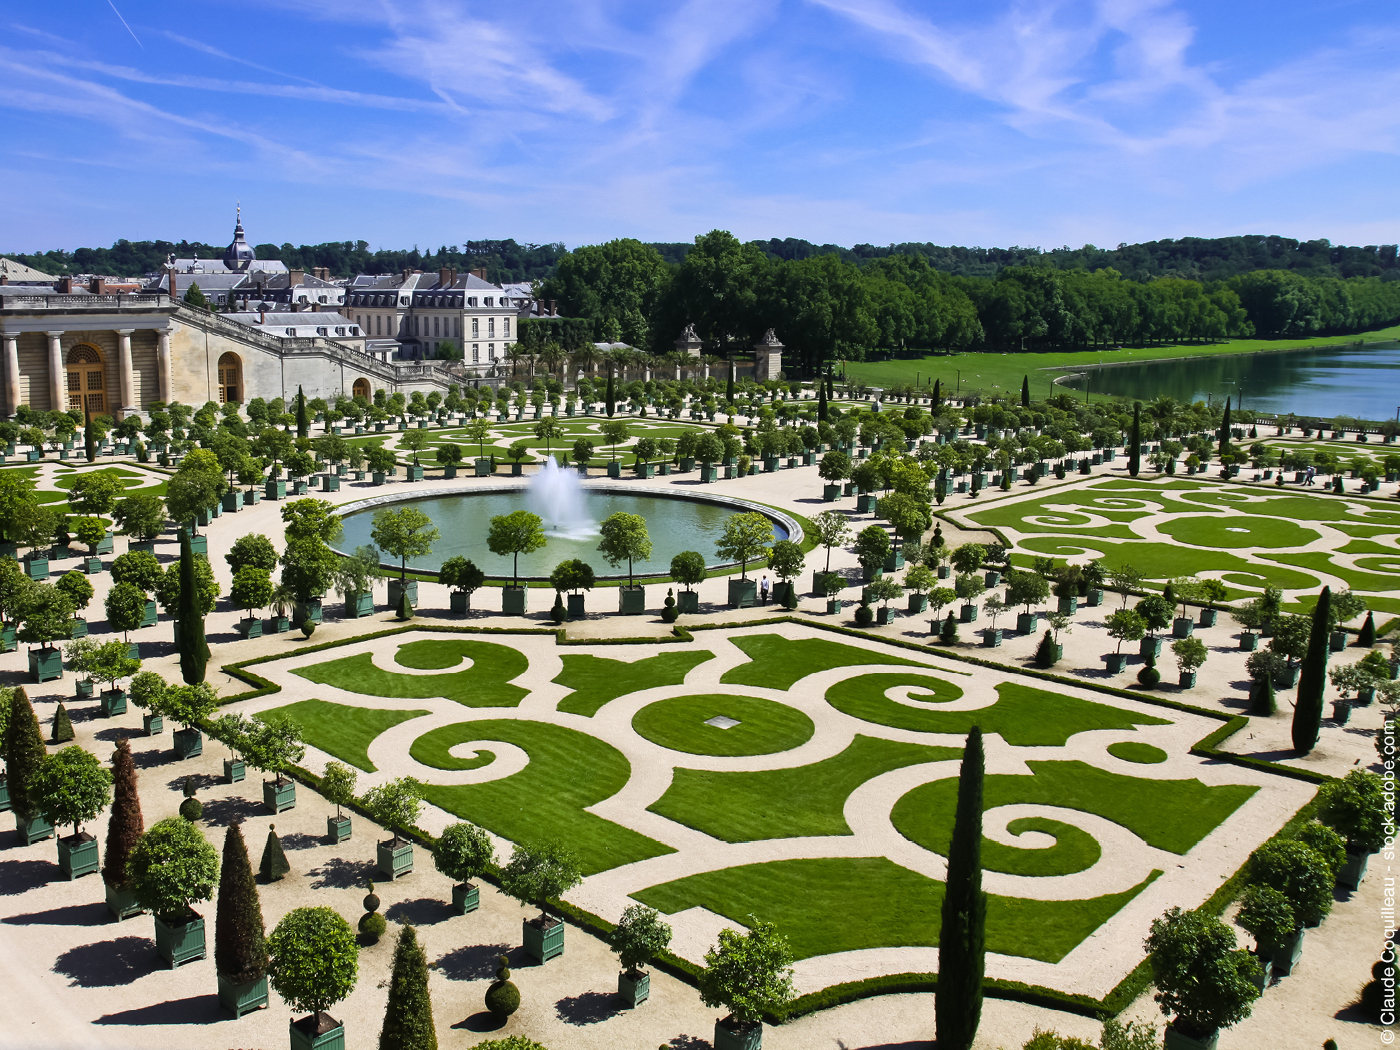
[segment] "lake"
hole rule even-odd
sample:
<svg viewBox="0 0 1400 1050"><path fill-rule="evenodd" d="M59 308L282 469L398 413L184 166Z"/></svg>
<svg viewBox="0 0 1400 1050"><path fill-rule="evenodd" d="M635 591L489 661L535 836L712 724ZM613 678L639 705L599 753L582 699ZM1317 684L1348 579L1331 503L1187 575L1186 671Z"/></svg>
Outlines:
<svg viewBox="0 0 1400 1050"><path fill-rule="evenodd" d="M1342 415L1377 421L1396 418L1400 402L1400 341L1340 346L1096 368L1090 371L1090 396L1105 394L1148 400L1165 395L1185 403L1238 397L1242 391L1244 407L1259 413L1290 413L1326 418ZM1062 381L1059 385L1083 392L1085 379L1079 376Z"/></svg>

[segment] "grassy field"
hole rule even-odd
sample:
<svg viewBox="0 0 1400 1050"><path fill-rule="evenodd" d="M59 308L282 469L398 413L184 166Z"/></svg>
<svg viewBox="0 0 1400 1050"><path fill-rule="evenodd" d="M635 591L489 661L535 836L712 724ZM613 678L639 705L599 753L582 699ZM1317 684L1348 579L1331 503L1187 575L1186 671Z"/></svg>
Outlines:
<svg viewBox="0 0 1400 1050"><path fill-rule="evenodd" d="M676 697L657 701L636 712L631 725L639 735L664 748L690 754L730 757L764 755L790 750L808 741L816 730L808 715L792 707L760 698L719 694L705 694ZM707 724L708 719L727 716L739 723L726 729Z"/></svg>
<svg viewBox="0 0 1400 1050"><path fill-rule="evenodd" d="M378 735L406 720L428 714L427 710L394 710L356 707L314 699L310 699L270 710L265 715L282 715L301 725L306 739L319 749L366 772L376 772L376 766L369 760L367 748Z"/></svg>
<svg viewBox="0 0 1400 1050"><path fill-rule="evenodd" d="M665 653L630 662L584 654L568 654L561 657L563 668L552 682L575 690L559 703L557 711L591 717L605 704L623 695L661 686L681 684L688 673L698 665L713 658L713 653L706 651Z"/></svg>
<svg viewBox="0 0 1400 1050"><path fill-rule="evenodd" d="M397 699L442 697L470 707L515 707L527 694L527 690L507 683L528 669L528 659L516 649L492 643L461 639L438 640L427 639L400 646L395 658L399 664L419 670L435 670L456 666L465 658L473 661L468 669L433 675L407 675L386 671L374 665L372 655L367 653L321 663L294 671L302 678L357 693Z"/></svg>
<svg viewBox="0 0 1400 1050"><path fill-rule="evenodd" d="M939 355L874 362L848 362L845 373L851 380L879 387L915 382L931 387L935 379L941 380L943 393L957 392L960 377L962 390L981 388L985 394L1019 393L1023 376L1029 375L1032 398L1043 399L1057 392L1051 384L1061 370L1090 367L1100 364L1137 363L1198 357L1265 352L1400 338L1400 325L1391 328L1344 337L1331 336L1302 339L1243 339L1211 344L1172 345L1123 349L1115 351L1091 350L1063 352L992 353L986 352Z"/></svg>

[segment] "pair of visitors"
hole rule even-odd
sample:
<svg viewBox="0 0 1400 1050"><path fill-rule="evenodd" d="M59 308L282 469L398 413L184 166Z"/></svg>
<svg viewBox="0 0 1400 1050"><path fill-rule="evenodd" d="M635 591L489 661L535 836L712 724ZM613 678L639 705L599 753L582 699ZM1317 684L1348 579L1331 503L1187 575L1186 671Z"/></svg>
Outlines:
<svg viewBox="0 0 1400 1050"><path fill-rule="evenodd" d="M1314 485L1316 472L1315 466L1309 465L1307 468L1305 478L1305 485L1310 486Z"/></svg>

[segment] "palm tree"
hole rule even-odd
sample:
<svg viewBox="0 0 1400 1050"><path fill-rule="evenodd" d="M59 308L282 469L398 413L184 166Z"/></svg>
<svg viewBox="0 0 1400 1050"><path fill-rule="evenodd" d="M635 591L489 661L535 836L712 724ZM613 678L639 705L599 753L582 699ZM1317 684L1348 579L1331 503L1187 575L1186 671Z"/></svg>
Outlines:
<svg viewBox="0 0 1400 1050"><path fill-rule="evenodd" d="M619 382L626 383L626 369L635 362L635 353L630 347L616 347L605 352L604 356L609 362L611 366L617 373Z"/></svg>
<svg viewBox="0 0 1400 1050"><path fill-rule="evenodd" d="M590 376L595 374L600 355L597 347L591 342L586 342L572 352L571 356L576 368L586 369Z"/></svg>
<svg viewBox="0 0 1400 1050"><path fill-rule="evenodd" d="M548 373L552 378L556 369L560 367L567 360L568 355L556 341L551 340L544 345L539 355L540 359L546 366Z"/></svg>
<svg viewBox="0 0 1400 1050"><path fill-rule="evenodd" d="M516 375L519 361L530 354L528 350L518 343L512 343L505 348L504 356L511 366L511 374L513 378Z"/></svg>

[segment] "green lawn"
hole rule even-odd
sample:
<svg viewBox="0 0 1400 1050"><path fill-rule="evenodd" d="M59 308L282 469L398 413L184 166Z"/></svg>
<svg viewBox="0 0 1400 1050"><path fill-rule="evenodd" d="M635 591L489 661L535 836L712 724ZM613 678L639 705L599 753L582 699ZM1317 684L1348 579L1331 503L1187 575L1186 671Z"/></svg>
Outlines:
<svg viewBox="0 0 1400 1050"><path fill-rule="evenodd" d="M1165 762L1169 756L1165 751L1152 745L1136 741L1122 741L1111 744L1107 749L1109 754L1124 761L1148 764L1155 764Z"/></svg>
<svg viewBox="0 0 1400 1050"><path fill-rule="evenodd" d="M852 833L842 813L848 796L861 784L888 771L910 765L958 759L961 749L913 744L857 735L845 751L826 760L797 768L761 771L723 772L678 768L666 793L649 810L729 843L778 838L848 835Z"/></svg>
<svg viewBox="0 0 1400 1050"><path fill-rule="evenodd" d="M1159 530L1181 543L1199 547L1231 548L1236 546L1279 548L1305 546L1319 538L1317 531L1304 528L1290 521L1278 518L1247 515L1221 517L1213 515L1193 515L1177 517L1160 523Z"/></svg>
<svg viewBox="0 0 1400 1050"><path fill-rule="evenodd" d="M786 690L802 677L838 667L881 664L921 667L925 665L878 651L821 639L788 639L776 633L736 637L731 640L752 662L733 667L720 678L722 683Z"/></svg>
<svg viewBox="0 0 1400 1050"><path fill-rule="evenodd" d="M311 699L269 710L266 715L283 715L300 724L307 743L367 772L375 772L376 768L367 755L368 746L382 733L407 720L429 714L427 710L396 710L358 707Z"/></svg>
<svg viewBox="0 0 1400 1050"><path fill-rule="evenodd" d="M639 735L667 749L691 754L730 757L769 754L790 750L808 741L816 730L811 719L798 709L773 701L751 697L720 694L705 694L670 698L646 705L633 716L632 727ZM726 729L706 724L707 719L724 715L741 723Z"/></svg>
<svg viewBox="0 0 1400 1050"><path fill-rule="evenodd" d="M1254 794L1259 788L1248 785L1207 786L1198 780L1162 780L1138 778L1110 772L1080 761L1028 761L1032 776L992 774L985 779L984 809L1016 804L1041 804L1093 813L1126 828L1151 846L1183 856ZM956 776L920 785L898 800L891 814L892 823L903 835L922 847L946 855L955 812L958 783Z"/></svg>
<svg viewBox="0 0 1400 1050"><path fill-rule="evenodd" d="M650 887L631 896L669 915L699 905L746 926L755 918L774 922L788 939L796 959L871 948L909 946L938 946L944 885L881 857L790 860L740 866L695 875ZM989 895L986 934L988 951L1056 963L1121 909L1161 873L1156 871L1130 890L1086 900L1048 901Z"/></svg>
<svg viewBox="0 0 1400 1050"><path fill-rule="evenodd" d="M872 723L909 731L945 734L966 734L976 724L986 733L996 733L1012 746L1062 746L1076 733L1102 729L1130 729L1137 725L1170 725L1168 720L1030 687L1011 681L997 685L998 701L987 707L969 711L948 711L912 707L887 698L884 691L900 685L931 687L929 694L911 693L911 699L939 702L958 698L961 689L951 696L939 691L950 684L932 678L904 673L864 675L835 684L826 693L827 702L848 715Z"/></svg>
<svg viewBox="0 0 1400 1050"><path fill-rule="evenodd" d="M495 740L513 744L526 751L530 760L523 770L502 779L470 785L429 785L424 793L427 801L519 844L557 839L576 854L586 875L672 852L671 848L612 822L586 812L586 808L614 795L627 783L631 766L619 751L594 737L547 723L506 719L461 722L434 730L416 739L409 752L414 759L430 767L448 770L475 768L484 764L480 755L475 759L457 759L448 754L452 747L467 740Z"/></svg>
<svg viewBox="0 0 1400 1050"><path fill-rule="evenodd" d="M1330 336L1295 339L1239 339L1213 344L1126 348L1113 352L1097 350L1008 353L984 352L937 355L875 362L847 362L846 373L851 380L879 387L917 382L931 388L935 379L941 380L944 395L958 391L960 369L962 392L981 388L985 394L1019 392L1023 376L1029 375L1032 398L1041 399L1063 391L1052 386L1052 380L1064 371L1106 364L1138 363L1189 358L1276 351L1353 343L1359 340L1378 341L1400 338L1400 326L1342 337Z"/></svg>
<svg viewBox="0 0 1400 1050"><path fill-rule="evenodd" d="M311 681L366 695L410 699L442 697L470 707L515 707L529 691L507 683L527 670L529 660L515 648L494 643L456 638L419 640L399 646L395 659L398 664L420 670L431 670L455 666L469 658L473 663L468 669L437 675L407 675L386 671L374 665L371 654L367 653L325 662L294 671L297 675Z"/></svg>
<svg viewBox="0 0 1400 1050"><path fill-rule="evenodd" d="M709 650L670 652L630 662L585 654L569 654L561 657L563 668L552 682L575 690L560 702L557 708L560 712L592 717L605 704L623 695L661 686L681 684L689 672L715 655Z"/></svg>

